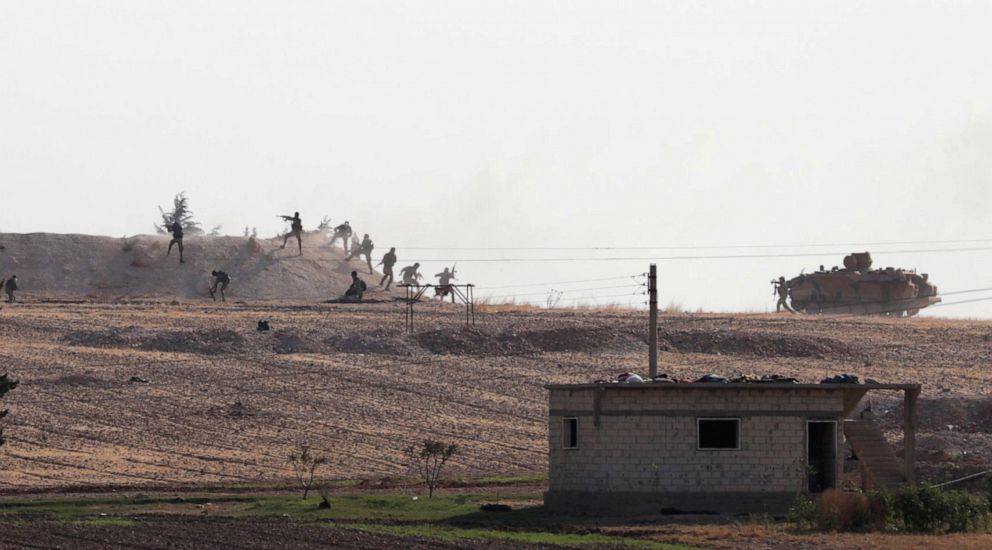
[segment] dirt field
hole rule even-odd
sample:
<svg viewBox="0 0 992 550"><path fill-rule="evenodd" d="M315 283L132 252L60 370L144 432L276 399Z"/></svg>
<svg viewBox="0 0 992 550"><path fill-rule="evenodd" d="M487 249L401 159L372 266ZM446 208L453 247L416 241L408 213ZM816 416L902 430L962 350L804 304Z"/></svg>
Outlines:
<svg viewBox="0 0 992 550"><path fill-rule="evenodd" d="M182 517L145 517L139 524L132 526L69 524L58 522L38 522L5 524L0 535L0 545L7 548L105 548L147 550L169 549L174 550L210 548L241 549L393 548L398 547L417 549L448 548L517 548L523 545L488 541L461 541L448 543L434 539L399 537L346 529L336 529L331 526L301 525L285 521L272 520Z"/></svg>
<svg viewBox="0 0 992 550"><path fill-rule="evenodd" d="M593 381L625 371L646 372L644 313L577 311L479 313L477 328L464 329L461 309L426 305L418 308L416 332L405 334L401 303L353 306L192 302L178 304L16 304L0 310L0 362L22 385L5 398L8 444L0 450L0 492L115 487L161 487L282 483L291 475L284 458L304 440L331 458L325 477L357 479L406 475L403 447L429 436L458 443L465 450L451 466L451 476L538 474L546 472L546 383ZM689 380L703 374L776 373L813 381L844 371L882 381L923 383L918 441L920 468L924 476L973 469L992 462L992 322L907 319L826 318L761 315L674 315L661 318L661 370ZM899 414L895 395L875 401L875 408L896 438ZM272 332L255 331L259 319L269 319Z"/></svg>

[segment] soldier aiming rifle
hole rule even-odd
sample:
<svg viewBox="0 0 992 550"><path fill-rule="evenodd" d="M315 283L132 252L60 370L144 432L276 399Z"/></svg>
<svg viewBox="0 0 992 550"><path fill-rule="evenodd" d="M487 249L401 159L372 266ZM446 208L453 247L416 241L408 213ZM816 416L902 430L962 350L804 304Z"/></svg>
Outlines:
<svg viewBox="0 0 992 550"><path fill-rule="evenodd" d="M291 230L284 237L284 241L281 248L285 248L289 238L294 235L298 242L299 255L302 255L302 235L303 227L299 212L295 212L293 216L289 216L283 215L278 217L291 223Z"/></svg>

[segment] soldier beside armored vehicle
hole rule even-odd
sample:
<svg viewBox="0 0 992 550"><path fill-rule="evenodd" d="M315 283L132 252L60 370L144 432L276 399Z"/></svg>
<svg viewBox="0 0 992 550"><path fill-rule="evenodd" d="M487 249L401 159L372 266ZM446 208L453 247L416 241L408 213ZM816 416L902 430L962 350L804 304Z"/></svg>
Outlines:
<svg viewBox="0 0 992 550"><path fill-rule="evenodd" d="M795 311L809 313L833 313L876 314L896 316L916 315L921 309L941 301L936 285L930 283L927 274L918 274L914 271L897 268L871 269L872 259L868 252L851 254L845 257L843 268L835 267L827 272L822 266L819 272L803 274L784 282L791 299L791 306Z"/></svg>

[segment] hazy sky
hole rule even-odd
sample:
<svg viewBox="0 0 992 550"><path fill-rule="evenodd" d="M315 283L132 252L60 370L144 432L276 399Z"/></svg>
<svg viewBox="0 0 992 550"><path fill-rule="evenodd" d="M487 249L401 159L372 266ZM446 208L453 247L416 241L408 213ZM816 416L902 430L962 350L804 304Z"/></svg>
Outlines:
<svg viewBox="0 0 992 550"><path fill-rule="evenodd" d="M0 2L0 232L150 233L159 206L184 189L202 223L239 235L246 224L269 236L283 227L275 215L300 210L309 229L325 214L371 233L380 251L398 245L401 260L458 260L461 277L484 287L622 276L645 271L649 260L467 263L468 258L625 257L873 250L879 264L919 268L947 291L992 287L992 242L770 249L591 251L408 250L412 247L719 246L992 239L992 2L746 2L486 1L418 2L237 2ZM774 306L769 279L842 260L838 257L660 260L663 303L673 300L693 309L762 311ZM549 286L593 289L565 297L600 296L602 302L636 302L619 281ZM992 317L992 301L930 310L932 314ZM887 250L980 247L968 252L883 253ZM541 285L488 292L498 295L545 292ZM991 292L946 297L946 302L992 296ZM427 261L427 272L441 271L442 261Z"/></svg>

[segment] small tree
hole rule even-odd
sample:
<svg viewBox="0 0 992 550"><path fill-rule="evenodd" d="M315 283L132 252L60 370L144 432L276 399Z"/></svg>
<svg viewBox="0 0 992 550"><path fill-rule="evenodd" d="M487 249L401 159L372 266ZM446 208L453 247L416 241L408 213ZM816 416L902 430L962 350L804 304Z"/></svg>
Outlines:
<svg viewBox="0 0 992 550"><path fill-rule="evenodd" d="M305 444L301 444L297 453L291 453L288 458L290 464L303 491L303 499L305 500L308 496L309 490L313 487L316 469L320 466L328 462L327 457L313 454L309 445Z"/></svg>
<svg viewBox="0 0 992 550"><path fill-rule="evenodd" d="M325 232L329 232L333 229L331 223L331 218L325 215L321 220L317 228L318 231Z"/></svg>
<svg viewBox="0 0 992 550"><path fill-rule="evenodd" d="M167 233L170 226L176 221L181 224L185 232L191 235L202 234L203 230L198 222L193 221L193 213L189 208L188 201L183 191L174 197L174 204L172 210L167 212L160 207L159 208L162 221L162 225L154 224L157 232L161 234Z"/></svg>
<svg viewBox="0 0 992 550"><path fill-rule="evenodd" d="M428 487L430 499L434 491L438 485L441 471L445 463L459 451L456 444L447 444L443 442L430 439L426 439L420 446L412 445L404 450L411 463L411 469L415 470Z"/></svg>
<svg viewBox="0 0 992 550"><path fill-rule="evenodd" d="M9 375L6 373L0 376L0 399L2 399L5 394L16 388L19 382L15 380L10 380ZM0 447L5 443L5 439L3 436L3 430L0 426ZM9 411L4 409L0 411L0 419L6 416Z"/></svg>
<svg viewBox="0 0 992 550"><path fill-rule="evenodd" d="M214 227L213 227L209 233L210 238L211 237L218 237L221 235L222 225L218 225Z"/></svg>

